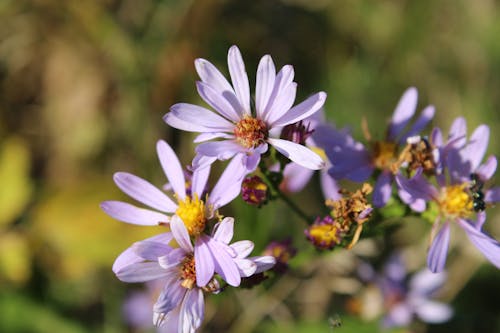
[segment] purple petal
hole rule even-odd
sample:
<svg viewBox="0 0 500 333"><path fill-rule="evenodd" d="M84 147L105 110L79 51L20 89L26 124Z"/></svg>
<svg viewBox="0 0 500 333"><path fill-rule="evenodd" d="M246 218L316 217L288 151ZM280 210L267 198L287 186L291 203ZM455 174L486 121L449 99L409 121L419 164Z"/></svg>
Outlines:
<svg viewBox="0 0 500 333"><path fill-rule="evenodd" d="M234 90L243 109L246 114L250 114L250 96L249 83L248 78L243 60L240 51L237 46L233 45L228 52L228 66L231 78L233 84Z"/></svg>
<svg viewBox="0 0 500 333"><path fill-rule="evenodd" d="M178 331L180 311L180 305L169 312L165 313L153 312L153 325L157 327L158 333L163 333L176 332Z"/></svg>
<svg viewBox="0 0 500 333"><path fill-rule="evenodd" d="M176 241L181 248L188 253L193 252L193 247L189 235L188 231L181 218L176 215L173 215L170 224L171 231Z"/></svg>
<svg viewBox="0 0 500 333"><path fill-rule="evenodd" d="M261 110L260 115L258 112L258 117L259 117L268 123L271 123L282 116L284 112L288 110L292 106L295 99L296 88L296 84L293 84L294 73L293 66L287 65L280 70L276 76L273 89L266 107L265 110ZM283 107L283 106L288 105L288 109Z"/></svg>
<svg viewBox="0 0 500 333"><path fill-rule="evenodd" d="M441 272L444 268L446 261L449 243L450 235L450 227L449 222L445 222L441 229L438 233L434 238L428 253L427 260L427 266L433 273L437 273Z"/></svg>
<svg viewBox="0 0 500 333"><path fill-rule="evenodd" d="M199 94L205 102L209 104L213 108L221 115L225 118L235 123L241 119L241 115L240 110L241 106L237 105L234 105L236 101L226 98L221 93L217 91L209 85L203 82L197 82L196 86Z"/></svg>
<svg viewBox="0 0 500 333"><path fill-rule="evenodd" d="M435 127L435 128L432 129L430 136L430 141L437 147L441 147L443 144L443 137L442 132L440 128Z"/></svg>
<svg viewBox="0 0 500 333"><path fill-rule="evenodd" d="M427 323L442 323L450 319L453 315L453 311L450 306L445 304L433 301L427 300L420 304L415 308L415 312L421 320Z"/></svg>
<svg viewBox="0 0 500 333"><path fill-rule="evenodd" d="M200 58L195 60L195 67L198 74L202 81L207 84L220 93L227 91L233 91L232 87L226 79L216 67L211 63L204 59Z"/></svg>
<svg viewBox="0 0 500 333"><path fill-rule="evenodd" d="M419 117L412 126L410 130L403 136L399 139L400 144L404 145L406 143L406 139L413 136L418 135L419 135L422 130L426 127L433 118L435 113L435 107L433 106L427 106L421 113Z"/></svg>
<svg viewBox="0 0 500 333"><path fill-rule="evenodd" d="M136 254L146 260L153 261L157 261L159 257L166 255L173 249L165 243L161 243L156 241L151 241L145 240L143 241L137 242L132 245L132 247Z"/></svg>
<svg viewBox="0 0 500 333"><path fill-rule="evenodd" d="M215 226L215 232L213 236L213 240L214 239L225 244L229 244L229 243L233 237L234 222L234 218L230 217L226 217L220 222Z"/></svg>
<svg viewBox="0 0 500 333"><path fill-rule="evenodd" d="M178 267L185 258L187 253L184 249L179 247L180 248L174 248L165 255L158 258L158 262L161 267L168 270L169 269L175 269L175 271L178 271Z"/></svg>
<svg viewBox="0 0 500 333"><path fill-rule="evenodd" d="M469 140L468 144L462 151L462 155L464 159L470 163L471 170L475 170L480 164L486 152L488 146L489 138L489 127L485 125L481 125L474 131Z"/></svg>
<svg viewBox="0 0 500 333"><path fill-rule="evenodd" d="M257 268L254 274L255 274L271 269L276 263L276 259L272 256L258 256L249 258L247 258L252 260L257 266Z"/></svg>
<svg viewBox="0 0 500 333"><path fill-rule="evenodd" d="M207 182L211 169L211 165L207 165L209 166L201 168L196 168L193 172L193 174L191 184L191 189L192 193L196 194L200 198L201 198L205 189Z"/></svg>
<svg viewBox="0 0 500 333"><path fill-rule="evenodd" d="M124 267L132 264L144 261L144 258L140 257L135 251L133 247L129 247L118 256L113 265L112 269L115 274L119 271ZM170 232L168 232L148 238L144 241L160 242L161 243L168 244L171 240L173 236Z"/></svg>
<svg viewBox="0 0 500 333"><path fill-rule="evenodd" d="M406 126L414 114L416 109L418 94L416 88L412 87L406 90L400 99L396 107L392 117L391 122L389 126L388 136L388 140L395 141L402 131Z"/></svg>
<svg viewBox="0 0 500 333"><path fill-rule="evenodd" d="M258 66L256 78L255 109L256 107L257 115L260 117L262 113L265 109L268 103L268 101L274 87L276 72L274 64L270 55L266 55L261 58Z"/></svg>
<svg viewBox="0 0 500 333"><path fill-rule="evenodd" d="M251 241L247 240L243 240L231 244L230 247L234 250L236 254L236 258L246 258L252 251L254 247L254 243Z"/></svg>
<svg viewBox="0 0 500 333"><path fill-rule="evenodd" d="M229 285L237 287L241 283L241 278L238 270L236 265L231 257L228 253L229 247L223 244L212 239L209 239L207 243L209 247L215 262L215 270Z"/></svg>
<svg viewBox="0 0 500 333"><path fill-rule="evenodd" d="M159 140L157 143L157 152L160 163L168 180L177 196L179 200L184 200L186 196L185 178L183 170L179 160L176 154L170 146L163 140Z"/></svg>
<svg viewBox="0 0 500 333"><path fill-rule="evenodd" d="M241 277L248 277L254 274L257 268L257 266L252 260L246 259L235 259L234 262L236 263L239 273Z"/></svg>
<svg viewBox="0 0 500 333"><path fill-rule="evenodd" d="M495 156L489 156L489 157L485 163L481 165L477 168L476 173L480 175L481 179L486 180L488 180L493 177L497 167L497 160Z"/></svg>
<svg viewBox="0 0 500 333"><path fill-rule="evenodd" d="M449 142L453 141L453 146L458 148L463 146L466 142L467 130L466 120L462 117L457 117L453 122L450 128L448 139Z"/></svg>
<svg viewBox="0 0 500 333"><path fill-rule="evenodd" d="M373 205L378 208L385 206L390 198L392 193L392 181L393 177L392 173L387 171L383 171L378 177L374 188L373 195Z"/></svg>
<svg viewBox="0 0 500 333"><path fill-rule="evenodd" d="M392 307L387 315L383 320L383 325L386 327L401 327L406 326L411 323L412 316L412 312L408 305L404 303L398 303Z"/></svg>
<svg viewBox="0 0 500 333"><path fill-rule="evenodd" d="M247 172L242 160L245 156L242 154L237 154L229 163L211 192L207 200L209 204L213 205L213 209L217 209L225 205L237 197L241 191L241 185L243 178Z"/></svg>
<svg viewBox="0 0 500 333"><path fill-rule="evenodd" d="M498 268L500 268L500 243L474 227L466 221L459 219L458 222L459 224L464 230L469 239L473 244L492 264Z"/></svg>
<svg viewBox="0 0 500 333"><path fill-rule="evenodd" d="M282 154L294 162L304 167L309 169L316 170L323 168L325 165L325 163L321 157L308 148L299 144L286 140L281 139L269 138L268 141L272 146Z"/></svg>
<svg viewBox="0 0 500 333"><path fill-rule="evenodd" d="M293 193L300 192L307 184L312 177L314 173L314 171L307 168L301 166L295 163L290 163L285 166L283 173L283 180L280 186L285 192Z"/></svg>
<svg viewBox="0 0 500 333"><path fill-rule="evenodd" d="M139 262L124 267L115 273L118 278L119 279L124 282L134 283L137 282L144 282L162 278L169 275L171 273L159 266L158 262Z"/></svg>
<svg viewBox="0 0 500 333"><path fill-rule="evenodd" d="M178 332L195 333L197 329L201 326L204 316L204 299L202 290L198 288L193 288L188 290L184 299L182 303L180 312Z"/></svg>
<svg viewBox="0 0 500 333"><path fill-rule="evenodd" d="M167 313L179 306L181 302L185 296L187 289L181 286L175 279L170 280L165 285L156 302L153 307L153 311L156 313Z"/></svg>
<svg viewBox="0 0 500 333"><path fill-rule="evenodd" d="M412 178L408 179L399 173L396 175L395 179L399 187L403 190L409 194L415 199L422 199L428 201L430 201L438 197L439 194L437 189L430 183L425 178L422 173L422 169L419 169Z"/></svg>
<svg viewBox="0 0 500 333"><path fill-rule="evenodd" d="M343 196L339 193L340 187L333 177L332 177L328 174L327 170L323 169L320 173L320 183L324 198L327 199L338 200Z"/></svg>
<svg viewBox="0 0 500 333"><path fill-rule="evenodd" d="M215 139L233 139L236 137L232 134L225 133L219 132L212 132L208 133L202 133L196 136L194 140L193 141L194 143L198 143L208 141Z"/></svg>
<svg viewBox="0 0 500 333"><path fill-rule="evenodd" d="M196 147L196 152L202 155L212 157L216 157L220 160L226 160L231 158L237 153L246 151L245 149L235 141L231 140L220 141L208 142L202 143Z"/></svg>
<svg viewBox="0 0 500 333"><path fill-rule="evenodd" d="M196 270L196 279L198 287L202 287L206 285L210 280L213 277L215 268L212 256L207 244L209 237L205 235L202 235L196 239L194 251Z"/></svg>
<svg viewBox="0 0 500 333"><path fill-rule="evenodd" d="M327 95L325 92L318 92L307 99L286 112L284 115L271 124L268 124L273 127L280 127L297 122L310 116L321 109L326 99Z"/></svg>
<svg viewBox="0 0 500 333"><path fill-rule="evenodd" d="M485 194L485 202L490 203L496 203L500 201L500 187L496 187L489 189Z"/></svg>
<svg viewBox="0 0 500 333"><path fill-rule="evenodd" d="M125 193L131 197L144 204L161 211L172 213L177 209L177 205L167 196L157 188L145 180L132 174L124 172L118 172L114 174L113 178L118 187Z"/></svg>
<svg viewBox="0 0 500 333"><path fill-rule="evenodd" d="M433 273L427 269L423 269L414 275L411 279L409 284L410 288L410 293L421 295L429 295L433 293L438 289L443 286L446 280L447 276L446 272L437 273Z"/></svg>
<svg viewBox="0 0 500 333"><path fill-rule="evenodd" d="M192 168L194 169L210 167L212 163L214 163L217 159L217 157L206 156L201 154L196 154L192 162Z"/></svg>
<svg viewBox="0 0 500 333"><path fill-rule="evenodd" d="M234 128L234 124L233 124L224 118L213 112L207 109L196 105L185 103L178 103L170 107L170 112L164 115L163 120L169 125L175 128L191 132L232 132Z"/></svg>
<svg viewBox="0 0 500 333"><path fill-rule="evenodd" d="M157 225L160 223L168 223L171 218L163 214L146 209L136 207L136 206L124 202L116 201L106 201L101 203L100 208L107 214L114 218L123 222L140 225Z"/></svg>
<svg viewBox="0 0 500 333"><path fill-rule="evenodd" d="M243 160L247 174L252 172L255 171L259 163L261 158L261 154L265 153L268 149L268 145L267 144L263 144L255 149L254 149L252 153L248 153L246 154L244 159Z"/></svg>

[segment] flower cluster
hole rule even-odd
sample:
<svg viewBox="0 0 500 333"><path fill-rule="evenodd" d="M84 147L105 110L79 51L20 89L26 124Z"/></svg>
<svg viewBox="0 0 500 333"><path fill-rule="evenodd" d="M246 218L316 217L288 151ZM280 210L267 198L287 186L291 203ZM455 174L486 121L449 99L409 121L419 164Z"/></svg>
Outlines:
<svg viewBox="0 0 500 333"><path fill-rule="evenodd" d="M361 238L389 231L381 223L383 208L389 205L406 206L417 214L435 215L427 261L429 269L435 273L444 270L450 239L450 227L455 224L465 231L470 240L494 266L500 267L500 244L482 230L488 208L500 199L500 189L489 185L498 164L493 155L483 161L489 138L489 128L485 125L479 126L467 141L465 120L461 117L454 121L446 141L438 128L433 129L428 136L422 133L433 118L435 111L434 106L427 106L412 122L417 106L417 90L411 87L404 93L395 109L384 138L373 138L365 121L361 123L367 144L356 141L348 129L339 129L326 122L320 111L326 99L326 92L319 92L294 106L297 85L292 65L285 65L278 72L270 55L263 56L257 68L255 98L251 99L250 86L242 56L235 45L228 51L229 82L215 66L205 59L196 59L195 66L200 79L196 84L199 95L210 108L186 103L174 104L163 118L167 124L177 129L199 133L194 140L196 146L192 161L187 168L183 168L173 148L163 140L157 142L157 154L168 183L160 188L128 172L119 172L114 175L115 184L129 196L147 207L142 207L119 201L105 201L100 205L108 215L123 222L146 226L164 226L165 233L135 243L116 259L112 270L120 280L127 282L161 281L161 291L153 307L153 322L168 328L168 332L195 332L203 322L205 296L218 293L228 286L238 287L246 282L263 280L262 274L277 264L272 271L282 274L288 271L289 260L298 252L292 245L292 234L283 242L273 241L261 256L249 257L254 245L249 239L230 243L239 219L223 215L222 208L240 195L244 201L258 208L280 198L309 225L304 232L307 239L318 249L353 248ZM316 170L320 170L321 185L328 213L314 219L289 198L289 194L302 190ZM409 306L422 305L415 312L425 319L425 301L423 295L411 292L401 307L410 314ZM208 186L212 164L229 159L226 167L213 187ZM350 190L342 188L345 179L349 187L359 183L361 187Z"/></svg>

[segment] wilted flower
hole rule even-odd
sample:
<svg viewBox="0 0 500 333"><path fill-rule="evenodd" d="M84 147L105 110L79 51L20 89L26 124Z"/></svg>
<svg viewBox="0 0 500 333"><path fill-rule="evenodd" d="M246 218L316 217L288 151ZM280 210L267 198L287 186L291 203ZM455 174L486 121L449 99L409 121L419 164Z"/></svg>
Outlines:
<svg viewBox="0 0 500 333"><path fill-rule="evenodd" d="M154 313L153 320L156 326L164 325L168 327L168 332L195 332L200 326L203 320L204 312L204 292L211 293L216 293L220 291L220 284L214 274L216 273L230 285L239 286L242 277L247 277L268 269L274 265L275 259L269 256L247 258L253 247L253 243L249 241L240 241L229 245L233 232L233 219L228 217L221 221L215 230L212 236L202 235L207 238L205 247L194 248L187 229L181 219L174 215L171 220L171 233L162 234L137 243L125 251L118 257L113 266L113 270L119 279L125 282L144 282L159 279L165 279L165 284L153 308ZM173 248L169 244L173 238L178 244L179 248Z"/></svg>
<svg viewBox="0 0 500 333"><path fill-rule="evenodd" d="M418 118L406 132L405 129L415 113L417 102L417 90L412 87L405 91L394 112L389 125L385 139L373 142L371 136L365 127L366 136L372 147L368 148L353 139L350 134L345 131L330 130L330 136L337 138L336 144L323 147L332 165L329 172L335 180L346 179L358 182L365 182L375 170L381 171L374 186L373 203L375 207L384 207L392 194L392 182L394 178L393 172L394 164L398 162L398 151L406 145L407 138L417 135L432 119L435 111L433 106L426 107Z"/></svg>
<svg viewBox="0 0 500 333"><path fill-rule="evenodd" d="M437 207L439 214L434 224L432 234L432 241L429 251L427 261L429 269L433 272L440 272L445 266L449 243L451 222L456 222L466 233L469 239L483 254L491 263L500 268L500 243L490 237L481 230L486 218L486 214L483 210L490 204L500 201L500 188L483 189L483 184L493 176L497 166L497 159L492 155L481 165L488 144L489 134L489 128L483 124L475 130L467 144L447 145L446 153L440 155L443 168L442 174L436 176L437 186L432 185L424 176L421 168L412 178L408 179L399 174L396 178L399 186L400 197L416 211L423 212L426 208L426 202L430 202ZM460 140L464 140L466 128L462 129L459 134L455 132L454 136ZM456 125L452 128L457 129Z"/></svg>
<svg viewBox="0 0 500 333"><path fill-rule="evenodd" d="M267 246L263 252L264 255L268 255L273 257L277 260L273 270L283 274L288 268L288 264L289 260L295 256L297 252L296 248L292 246L292 242L291 237L287 239L282 241L273 241Z"/></svg>
<svg viewBox="0 0 500 333"><path fill-rule="evenodd" d="M271 137L270 133L287 125L296 123L318 111L325 102L326 93L322 92L315 94L293 108L297 84L293 82L294 74L293 67L287 64L277 74L273 62L269 54L262 57L257 70L255 100L255 109L252 113L251 107L249 83L243 60L239 50L236 46L232 46L228 53L228 65L232 86L213 64L204 59L197 59L194 64L201 79L197 84L198 92L204 101L212 107L216 113L200 106L184 103L174 104L164 118L165 122L171 126L183 130L201 133L194 142L202 142L196 148L197 156L194 166L202 166L212 163L217 159L223 160L242 155L248 172L254 171L260 160L260 155L267 151L269 144L294 162L311 169L319 169L325 164L319 156L304 146L289 140ZM210 141L214 139L223 139L216 141Z"/></svg>

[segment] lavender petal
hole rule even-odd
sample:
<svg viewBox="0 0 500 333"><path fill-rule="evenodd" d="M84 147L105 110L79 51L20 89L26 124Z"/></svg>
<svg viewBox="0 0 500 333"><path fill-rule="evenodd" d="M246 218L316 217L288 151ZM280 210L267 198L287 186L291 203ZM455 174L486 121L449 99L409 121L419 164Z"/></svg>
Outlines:
<svg viewBox="0 0 500 333"><path fill-rule="evenodd" d="M171 218L163 214L146 209L136 207L136 206L124 202L116 201L106 201L101 203L101 209L107 214L114 218L123 222L140 225L148 225L152 226L157 225L160 223L168 223Z"/></svg>

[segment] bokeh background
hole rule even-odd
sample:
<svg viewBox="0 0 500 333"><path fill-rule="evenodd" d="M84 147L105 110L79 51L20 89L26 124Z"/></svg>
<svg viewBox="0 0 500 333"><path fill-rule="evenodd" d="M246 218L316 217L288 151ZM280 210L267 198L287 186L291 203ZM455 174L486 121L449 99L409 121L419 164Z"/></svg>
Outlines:
<svg viewBox="0 0 500 333"><path fill-rule="evenodd" d="M500 129L500 2L491 0L392 1L264 0L247 1L213 0L104 0L98 1L0 0L0 332L150 332L152 328L129 326L123 315L123 302L143 286L123 284L110 272L114 258L131 243L160 231L155 228L140 228L110 219L99 208L99 201L125 198L112 183L112 173L120 170L134 173L160 186L165 180L155 154L155 141L163 138L175 147L186 165L192 157L192 136L170 128L160 119L172 104L182 101L200 103L195 88L196 74L192 61L199 56L210 60L226 73L226 55L229 47L236 43L242 52L253 86L256 66L261 56L270 53L277 65L294 64L299 101L320 89L329 93L325 108L327 119L341 127L349 125L361 141L360 119L366 116L373 134L380 136L402 92L411 85L419 89L419 108L432 103L438 108L434 123L447 129L454 117L463 115L471 129L484 122L491 126L490 154L499 153L499 142L495 135ZM223 212L237 217L237 239L250 238L256 242L256 253L262 250L269 241L293 235L299 254L291 263L290 273L251 290L231 290L208 299L203 332L380 332L378 317L362 316L345 305L364 287L353 273L360 256L375 261L396 247L402 250L411 271L423 266L429 225L418 220L403 224L396 232L374 240L360 243L355 251L314 252L303 240L303 224L280 203L258 210L238 200ZM456 316L446 324L427 326L417 320L410 330L417 332L500 332L500 273L480 256L463 235L456 233L453 244L464 245L453 249L449 262L450 276L439 298L454 306ZM316 183L292 198L311 214L321 210L323 199ZM499 240L500 236L499 210L491 209L486 229ZM342 317L342 327L331 325L332 318Z"/></svg>

